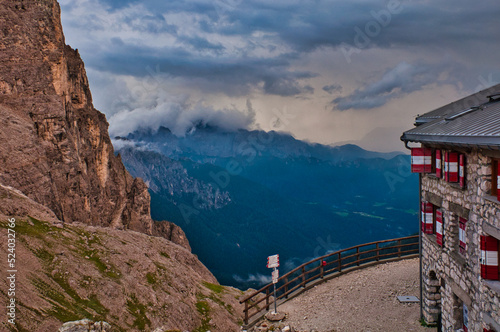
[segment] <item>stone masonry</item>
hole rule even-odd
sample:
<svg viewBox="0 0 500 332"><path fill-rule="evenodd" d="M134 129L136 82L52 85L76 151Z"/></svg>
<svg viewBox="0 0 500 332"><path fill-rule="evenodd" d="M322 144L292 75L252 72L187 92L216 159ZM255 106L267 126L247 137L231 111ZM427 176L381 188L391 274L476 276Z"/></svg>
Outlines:
<svg viewBox="0 0 500 332"><path fill-rule="evenodd" d="M422 269L423 297L422 301L423 317L427 323L438 323L440 318L443 331L461 331L463 324L463 304L468 307L468 331L483 331L483 329L500 332L500 281L486 281L481 278L480 261L480 236L495 231L500 232L500 203L495 197L490 196L491 184L492 158L500 158L500 152L476 148L458 149L456 147L452 150L466 155L466 186L463 190L458 184L447 182L431 173L421 175L421 191L422 199L443 210L443 246L438 246L435 234L422 234ZM467 219L466 228L466 251L464 256L459 250L459 217ZM427 146L427 147L444 150L451 147L442 145Z"/></svg>

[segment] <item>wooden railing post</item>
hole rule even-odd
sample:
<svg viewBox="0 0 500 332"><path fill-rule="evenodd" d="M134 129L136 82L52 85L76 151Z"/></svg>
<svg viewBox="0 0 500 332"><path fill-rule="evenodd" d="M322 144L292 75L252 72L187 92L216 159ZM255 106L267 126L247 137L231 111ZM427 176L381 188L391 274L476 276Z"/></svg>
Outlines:
<svg viewBox="0 0 500 332"><path fill-rule="evenodd" d="M401 241L400 239L397 241L398 245L398 256L400 259L401 255Z"/></svg>
<svg viewBox="0 0 500 332"><path fill-rule="evenodd" d="M324 275L324 271L323 260L320 260L320 278L323 279Z"/></svg>
<svg viewBox="0 0 500 332"><path fill-rule="evenodd" d="M379 250L379 242L377 242L376 245L376 250L377 248L376 253L376 261L379 261L380 257L378 256L380 255Z"/></svg>
<svg viewBox="0 0 500 332"><path fill-rule="evenodd" d="M306 285L305 280L306 282L305 266L303 266L302 269L302 287L306 288L305 287Z"/></svg>
<svg viewBox="0 0 500 332"><path fill-rule="evenodd" d="M359 266L360 264L360 260L359 262L360 258L359 251L359 247L360 246L356 247L356 261L357 259L356 265Z"/></svg>
<svg viewBox="0 0 500 332"><path fill-rule="evenodd" d="M284 281L285 283L285 298L288 299L288 277L285 277Z"/></svg>
<svg viewBox="0 0 500 332"><path fill-rule="evenodd" d="M270 305L269 300L270 295L269 291L269 288L270 287L266 288L266 310L269 310L269 303Z"/></svg>
<svg viewBox="0 0 500 332"><path fill-rule="evenodd" d="M245 324L248 324L249 319L248 314L248 300L249 302L248 298L246 301L245 299L245 308L244 310L245 316L244 320Z"/></svg>
<svg viewBox="0 0 500 332"><path fill-rule="evenodd" d="M338 271L340 272L342 271L341 258L341 252L339 252L338 255L338 261L337 259L338 263Z"/></svg>

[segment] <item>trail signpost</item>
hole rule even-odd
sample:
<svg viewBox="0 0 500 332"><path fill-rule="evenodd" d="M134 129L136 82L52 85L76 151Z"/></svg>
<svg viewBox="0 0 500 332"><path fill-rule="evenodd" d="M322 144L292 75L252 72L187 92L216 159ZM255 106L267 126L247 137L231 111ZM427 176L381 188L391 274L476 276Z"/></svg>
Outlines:
<svg viewBox="0 0 500 332"><path fill-rule="evenodd" d="M277 314L277 304L276 287L279 277L279 270L277 269L279 266L279 255L277 254L275 255L269 256L267 260L267 268L273 268L272 275L272 280L274 288L274 304L275 308L274 313Z"/></svg>

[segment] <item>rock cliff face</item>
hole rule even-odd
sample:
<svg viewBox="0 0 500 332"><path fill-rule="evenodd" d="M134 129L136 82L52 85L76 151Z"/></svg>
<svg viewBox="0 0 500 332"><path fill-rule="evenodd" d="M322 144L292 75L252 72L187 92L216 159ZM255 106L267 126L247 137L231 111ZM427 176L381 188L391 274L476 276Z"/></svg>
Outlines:
<svg viewBox="0 0 500 332"><path fill-rule="evenodd" d="M65 44L60 18L60 9L56 0L0 0L0 124L0 183L16 188L35 201L50 208L62 222L80 222L91 225L134 230L148 234L161 236L189 248L185 235L177 226L166 222L158 223L150 218L150 198L146 186L142 180L133 178L125 169L119 157L116 157L107 131L108 125L104 115L94 108L84 66L78 52Z"/></svg>
<svg viewBox="0 0 500 332"><path fill-rule="evenodd" d="M0 312L0 331L24 331L55 332L66 322L87 319L94 321L107 321L112 327L112 331L239 331L238 320L243 309L236 298L242 296L242 292L232 288L220 286L207 268L188 250L163 238L150 236L129 230L119 230L85 225L80 223L62 224L49 209L35 202L13 188L0 185L0 242L7 244L8 220L15 219L16 247L16 316L15 327L8 322L6 309ZM0 280L0 303L9 303L11 298L7 291L11 285L6 277ZM9 252L7 245L1 245L0 256L6 258ZM1 271L8 271L7 259L1 259L0 266Z"/></svg>

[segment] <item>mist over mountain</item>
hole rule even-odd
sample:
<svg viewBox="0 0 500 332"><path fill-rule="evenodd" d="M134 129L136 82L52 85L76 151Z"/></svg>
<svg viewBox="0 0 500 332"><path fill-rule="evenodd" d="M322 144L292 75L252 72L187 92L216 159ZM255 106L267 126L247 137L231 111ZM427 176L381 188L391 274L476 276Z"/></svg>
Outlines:
<svg viewBox="0 0 500 332"><path fill-rule="evenodd" d="M151 210L153 218L170 220L181 226L189 238L193 251L222 283L239 287L256 287L270 279L270 274L265 265L267 256L278 253L281 258L283 273L311 258L360 243L408 235L417 233L418 194L412 190L419 179L410 172L409 156L398 153L382 153L367 151L352 144L334 147L304 142L284 133L242 130L231 131L200 124L184 135L177 136L168 128L160 127L158 131L147 130L137 131L124 137L116 137L113 143L127 169L135 176L143 178L149 186L152 202Z"/></svg>

